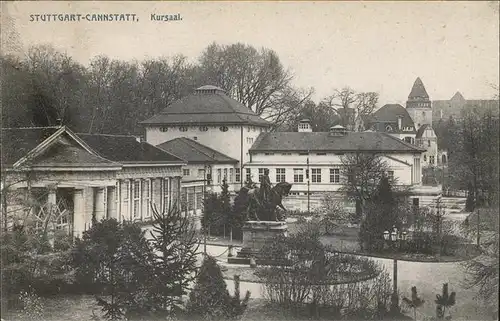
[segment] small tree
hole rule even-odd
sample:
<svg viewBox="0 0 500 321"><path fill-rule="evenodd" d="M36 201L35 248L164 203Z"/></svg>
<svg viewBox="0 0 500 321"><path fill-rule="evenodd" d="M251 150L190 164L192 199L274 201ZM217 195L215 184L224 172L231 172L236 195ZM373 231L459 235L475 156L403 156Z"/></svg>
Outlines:
<svg viewBox="0 0 500 321"><path fill-rule="evenodd" d="M221 209L219 197L216 193L206 193L203 204L204 204L203 209L203 214L201 222L204 231L210 231L211 234L218 234L218 230L220 225L221 218L220 217Z"/></svg>
<svg viewBox="0 0 500 321"><path fill-rule="evenodd" d="M445 317L446 309L451 307L455 305L456 301L456 293L452 291L450 295L448 289L448 283L444 283L443 286L441 295L439 294L436 295L436 301L435 299L436 307L436 317L439 319L444 319Z"/></svg>
<svg viewBox="0 0 500 321"><path fill-rule="evenodd" d="M325 234L329 234L332 228L336 228L341 226L349 222L351 217L350 213L345 210L343 206L338 200L332 193L329 193L324 195L321 202L320 213L319 211L320 221L325 229Z"/></svg>
<svg viewBox="0 0 500 321"><path fill-rule="evenodd" d="M424 300L417 296L417 289L414 285L411 289L412 295L411 293L411 298L403 297L403 302L405 302L409 307L413 309L414 315L414 320L417 320L416 312L417 308L421 307L425 302Z"/></svg>
<svg viewBox="0 0 500 321"><path fill-rule="evenodd" d="M204 259L193 289L189 295L189 300L187 304L187 310L190 315L197 317L202 317L215 320L227 318L229 315L230 302L231 302L229 294L219 266L214 258L207 255Z"/></svg>
<svg viewBox="0 0 500 321"><path fill-rule="evenodd" d="M158 311L171 313L182 304L182 295L186 294L190 283L194 280L195 276L198 248L199 244L196 238L195 229L193 223L188 216L180 211L176 204L165 211L159 212L155 205L153 208L153 227L151 234L153 240L152 245L154 253L149 282L151 282L146 294L151 302L150 303L154 310Z"/></svg>
<svg viewBox="0 0 500 321"><path fill-rule="evenodd" d="M232 209L232 213L230 217L230 225L232 228L233 234L233 238L240 239L242 238L242 228L245 221L247 217L247 213L248 203L249 199L248 194L242 193L238 193L234 199Z"/></svg>
<svg viewBox="0 0 500 321"><path fill-rule="evenodd" d="M360 151L356 151L345 155L341 157L342 167L341 173L345 180L342 189L352 200L356 202L356 216L358 220L361 220L366 210L365 206L367 201L372 198L382 177L386 176L389 169L388 164L382 159L381 155L374 153L369 153Z"/></svg>
<svg viewBox="0 0 500 321"><path fill-rule="evenodd" d="M381 179L376 191L367 206L368 211L361 224L360 233L360 241L363 247L369 251L382 249L383 245L383 231L390 230L394 224L397 228L401 228L401 224L398 212L398 205L397 200L394 195L388 178L384 176Z"/></svg>

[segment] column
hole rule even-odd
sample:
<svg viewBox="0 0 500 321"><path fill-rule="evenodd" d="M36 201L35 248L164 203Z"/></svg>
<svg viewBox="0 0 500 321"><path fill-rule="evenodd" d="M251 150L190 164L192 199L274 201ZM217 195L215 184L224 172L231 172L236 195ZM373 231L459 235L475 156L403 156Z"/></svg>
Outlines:
<svg viewBox="0 0 500 321"><path fill-rule="evenodd" d="M74 237L81 237L83 232L85 228L85 216L84 197L84 193L82 189L75 189L73 199L74 206L73 213L73 233Z"/></svg>

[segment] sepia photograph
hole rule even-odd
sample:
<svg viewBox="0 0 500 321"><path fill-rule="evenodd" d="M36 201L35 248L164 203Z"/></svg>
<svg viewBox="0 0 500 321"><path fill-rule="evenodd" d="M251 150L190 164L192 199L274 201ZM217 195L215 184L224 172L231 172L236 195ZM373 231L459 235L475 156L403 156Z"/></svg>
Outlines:
<svg viewBox="0 0 500 321"><path fill-rule="evenodd" d="M0 1L0 128L1 184L0 189L1 321L189 321L466 320L471 321L498 320L499 265L500 1L268 1Z"/></svg>

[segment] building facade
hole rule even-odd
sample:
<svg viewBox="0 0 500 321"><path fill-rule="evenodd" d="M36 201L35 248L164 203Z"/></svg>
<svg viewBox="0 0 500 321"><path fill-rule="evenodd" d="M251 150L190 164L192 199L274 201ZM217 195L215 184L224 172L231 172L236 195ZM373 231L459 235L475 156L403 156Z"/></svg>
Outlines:
<svg viewBox="0 0 500 321"><path fill-rule="evenodd" d="M143 222L146 226L151 219L153 206L162 211L179 204L180 185L184 161L147 143L137 141L135 137L125 136L76 134L64 127L46 127L42 128L26 128L2 129L3 140L2 145L2 196L4 203L2 210L9 213L7 225L21 221L37 229L48 226L49 231L63 230L75 237L81 236L84 231L91 227L92 219L114 218L120 221L130 221Z"/></svg>
<svg viewBox="0 0 500 321"><path fill-rule="evenodd" d="M315 200L313 205L319 205L319 199L326 193L333 192L338 194L340 199L345 197L341 189L346 183L342 160L343 155L351 153L377 153L390 169L387 174L395 180L399 186L416 187L421 185L421 156L424 150L412 144L407 143L386 133L370 132L353 132L343 131L341 126L334 126L330 132L320 132L304 131L305 126L303 120L299 125L299 132L288 132L262 133L250 150L250 161L245 164L244 180L259 181L265 169L269 169L269 176L273 184L285 181L292 183L291 196L285 201L293 203L293 199L304 199L304 195ZM304 204L296 203L293 207L304 210Z"/></svg>
<svg viewBox="0 0 500 321"><path fill-rule="evenodd" d="M214 86L204 86L197 89L194 93L179 100L166 107L161 113L140 123L145 129L146 141L155 146L177 138L188 138L238 161L237 162L241 173L243 164L249 160L248 151L261 132L267 132L271 124L267 121L261 118L251 110L237 101L227 96L223 90Z"/></svg>

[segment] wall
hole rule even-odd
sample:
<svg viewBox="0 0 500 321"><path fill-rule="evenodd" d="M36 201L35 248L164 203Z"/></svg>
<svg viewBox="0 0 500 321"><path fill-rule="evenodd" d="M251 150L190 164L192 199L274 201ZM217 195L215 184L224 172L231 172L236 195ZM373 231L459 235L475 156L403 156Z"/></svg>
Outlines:
<svg viewBox="0 0 500 321"><path fill-rule="evenodd" d="M256 153L252 155L252 163L245 163L245 168L243 172L243 179L246 180L246 168L250 168L253 182L258 182L259 173L258 168L268 168L270 178L272 183L276 183L276 168L285 168L285 181L292 183L292 192L302 192L307 191L307 181L305 172L307 168L307 155L298 155L298 153L292 153L288 156L281 153L276 153L269 155L265 155L265 153ZM330 153L323 155L318 155L312 152L309 156L309 169L321 169L321 183L312 182L312 176L311 174L309 190L312 192L327 191L337 191L342 185L343 180L341 176L340 183L330 183L330 168L341 168L341 156ZM411 154L393 154L383 158L387 163L390 169L394 172L394 176L400 185L412 185L412 169L414 162L414 156ZM294 182L294 168L303 168L304 178L303 183Z"/></svg>
<svg viewBox="0 0 500 321"><path fill-rule="evenodd" d="M243 162L249 161L247 152L259 134L267 129L263 127L232 125L228 125L228 131L223 132L219 129L221 125L216 126L208 126L208 131L200 131L200 126L186 126L188 130L184 132L179 130L179 126L168 126L168 132L161 132L159 127L146 127L146 141L155 146L170 140L181 137L186 137L195 140L200 143L216 150L226 155L239 161L241 160L241 135L243 131ZM247 138L252 139L247 142Z"/></svg>
<svg viewBox="0 0 500 321"><path fill-rule="evenodd" d="M417 108L413 107L411 108L407 108L407 110L413 121L417 130L424 124L432 124L432 108ZM430 106L430 101L429 104Z"/></svg>

